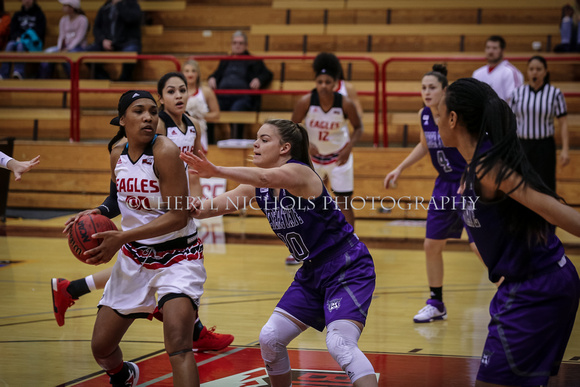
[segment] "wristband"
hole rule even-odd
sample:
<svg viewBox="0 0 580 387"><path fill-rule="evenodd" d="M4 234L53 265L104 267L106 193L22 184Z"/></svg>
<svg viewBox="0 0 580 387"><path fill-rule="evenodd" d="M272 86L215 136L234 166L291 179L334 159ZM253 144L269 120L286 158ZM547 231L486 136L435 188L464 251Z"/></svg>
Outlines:
<svg viewBox="0 0 580 387"><path fill-rule="evenodd" d="M109 195L100 206L96 207L101 211L101 214L111 219L119 215L120 211L118 204L117 197L117 191L116 184L111 181L110 184L110 193Z"/></svg>
<svg viewBox="0 0 580 387"><path fill-rule="evenodd" d="M13 158L7 155L2 152L0 152L0 167L7 169L9 169L7 165L9 161L13 160Z"/></svg>

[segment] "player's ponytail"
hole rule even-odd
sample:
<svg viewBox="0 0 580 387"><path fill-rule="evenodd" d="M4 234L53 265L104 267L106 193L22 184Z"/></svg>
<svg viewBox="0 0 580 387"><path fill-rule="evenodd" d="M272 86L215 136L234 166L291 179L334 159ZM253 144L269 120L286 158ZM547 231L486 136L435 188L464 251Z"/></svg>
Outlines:
<svg viewBox="0 0 580 387"><path fill-rule="evenodd" d="M459 123L464 126L471 137L478 142L472 159L468 164L465 178L468 184L475 183L489 172L496 174L495 179L498 191L500 184L511 176L514 172L521 176L520 185L528 186L538 191L562 200L559 196L546 186L528 161L520 142L517 137L517 124L516 119L508 104L500 98L490 86L473 78L465 78L455 81L446 89L445 102L448 112L455 112ZM508 221L511 231L516 235L524 232L530 243L545 241L550 226L542 217L514 200L504 200L501 204L501 212ZM483 151L487 144L491 144L491 148Z"/></svg>
<svg viewBox="0 0 580 387"><path fill-rule="evenodd" d="M126 137L125 128L122 126L121 126L118 131L116 135L112 138L108 144L108 149L110 154L112 150L114 145L120 140L125 137Z"/></svg>
<svg viewBox="0 0 580 387"><path fill-rule="evenodd" d="M423 77L428 76L430 75L435 77L441 85L444 90L448 85L447 74L448 73L447 68L445 64L434 64L432 67L432 71L428 72L423 75Z"/></svg>
<svg viewBox="0 0 580 387"><path fill-rule="evenodd" d="M299 161L307 165L314 170L309 153L309 146L310 148L308 133L306 129L301 124L297 124L289 120L277 119L266 120L265 124L273 125L277 128L281 138L281 143L288 143L292 146L290 152L292 159Z"/></svg>

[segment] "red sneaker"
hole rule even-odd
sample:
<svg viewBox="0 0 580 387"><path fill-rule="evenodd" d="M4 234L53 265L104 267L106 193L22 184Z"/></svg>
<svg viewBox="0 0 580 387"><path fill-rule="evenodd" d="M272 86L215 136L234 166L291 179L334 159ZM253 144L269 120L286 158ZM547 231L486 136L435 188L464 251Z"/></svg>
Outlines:
<svg viewBox="0 0 580 387"><path fill-rule="evenodd" d="M65 313L67 309L71 306L75 304L76 299L73 299L66 289L71 282L67 280L62 278L52 278L51 283L54 314L58 325L62 327L65 323Z"/></svg>
<svg viewBox="0 0 580 387"><path fill-rule="evenodd" d="M291 254L286 257L285 262L286 265L300 265L301 263L301 262L296 260L293 256L292 254Z"/></svg>
<svg viewBox="0 0 580 387"><path fill-rule="evenodd" d="M234 336L229 334L225 334L215 333L215 326L209 329L209 330L204 326L197 341L193 341L193 351L218 351L223 349L230 345L234 341Z"/></svg>

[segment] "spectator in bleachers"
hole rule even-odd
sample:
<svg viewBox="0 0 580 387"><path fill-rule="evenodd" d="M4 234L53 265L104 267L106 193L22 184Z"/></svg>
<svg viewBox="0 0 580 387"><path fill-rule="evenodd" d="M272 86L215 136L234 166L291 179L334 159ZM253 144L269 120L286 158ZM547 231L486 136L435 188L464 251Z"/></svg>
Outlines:
<svg viewBox="0 0 580 387"><path fill-rule="evenodd" d="M267 68L262 60L221 60L217 69L208 79L208 86L213 89L248 89L257 90L265 87L271 82L273 75L271 71ZM255 111L259 109L261 100L260 95L228 95L220 94L218 98L220 109L224 111ZM247 49L248 44L247 37L242 31L237 31L232 35L231 54L235 56L240 55L250 55ZM243 124L231 124L231 138L243 138Z"/></svg>
<svg viewBox="0 0 580 387"><path fill-rule="evenodd" d="M81 4L80 0L58 0L63 6L63 15L59 22L59 34L57 42L57 46L50 47L45 50L46 53L73 52L82 51L86 46L86 38L89 26L89 22L84 12L81 8ZM54 64L50 62L43 62L40 67L40 77L44 79L51 77L54 68ZM68 77L70 74L70 69L68 63L64 63L63 66Z"/></svg>
<svg viewBox="0 0 580 387"><path fill-rule="evenodd" d="M555 52L565 52L580 51L580 31L578 28L578 15L575 9L569 4L565 4L562 9L562 15L560 23L560 30L561 42L554 49ZM580 1L576 0L577 7L580 7Z"/></svg>
<svg viewBox="0 0 580 387"><path fill-rule="evenodd" d="M201 127L201 144L204 152L207 152L209 143L215 143L213 132L208 126L207 121L218 121L220 114L220 108L215 93L209 86L201 84L201 73L199 63L194 60L188 60L184 63L182 71L187 80L188 91L189 95L186 106L186 113L198 120Z"/></svg>
<svg viewBox="0 0 580 387"><path fill-rule="evenodd" d="M555 133L554 118L558 119L562 142L562 148L559 159L561 165L565 166L570 162L569 153L569 139L566 102L561 91L550 84L546 60L541 56L533 56L528 62L528 84L521 86L513 92L510 105L517 119L517 134L529 161L533 168L540 176L545 184L552 190L556 191L556 146L554 137Z"/></svg>
<svg viewBox="0 0 580 387"><path fill-rule="evenodd" d="M9 39L10 31L10 17L9 13L5 11L4 0L0 0L0 50L4 50L7 43Z"/></svg>
<svg viewBox="0 0 580 387"><path fill-rule="evenodd" d="M500 98L509 102L509 99L514 89L522 85L524 79L522 73L513 65L503 58L506 43L502 36L494 35L487 38L485 49L485 56L487 61L486 65L474 71L472 77L490 85Z"/></svg>
<svg viewBox="0 0 580 387"><path fill-rule="evenodd" d="M87 47L86 51L111 51L134 52L141 53L141 24L143 15L137 0L107 0L103 6L99 9L94 23L93 34L95 39L93 43ZM131 81L133 77L133 71L136 64L126 63L123 66L121 75L118 81ZM109 74L105 70L102 64L94 64L95 78L100 79L110 79Z"/></svg>
<svg viewBox="0 0 580 387"><path fill-rule="evenodd" d="M10 24L10 39L6 46L6 52L26 52L41 51L45 36L46 28L46 18L41 8L36 4L36 0L22 0L22 5L21 10L15 13L12 18ZM25 69L25 63L20 62L14 64L14 68L12 74L12 78L21 79L24 77ZM0 79L6 79L9 77L11 62L4 62L0 68Z"/></svg>

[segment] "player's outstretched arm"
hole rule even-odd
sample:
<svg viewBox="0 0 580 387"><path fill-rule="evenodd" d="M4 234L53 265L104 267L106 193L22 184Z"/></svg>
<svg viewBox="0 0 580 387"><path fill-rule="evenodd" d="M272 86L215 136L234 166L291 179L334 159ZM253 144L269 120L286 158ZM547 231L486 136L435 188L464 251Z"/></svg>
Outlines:
<svg viewBox="0 0 580 387"><path fill-rule="evenodd" d="M504 192L509 192L509 196L520 203L541 216L548 222L565 230L577 236L580 236L580 214L574 209L551 196L540 192L524 184L519 184L522 178L521 175L514 172L500 184L499 189ZM492 191L497 188L494 173L488 173L480 180L482 185L482 190Z"/></svg>
<svg viewBox="0 0 580 387"><path fill-rule="evenodd" d="M26 173L39 164L40 160L40 155L39 155L32 159L27 161L19 161L8 156L2 152L0 152L0 166L10 170L14 173L15 177L15 181L21 180L22 174Z"/></svg>
<svg viewBox="0 0 580 387"><path fill-rule="evenodd" d="M197 219L204 219L231 213L245 208L251 204L255 194L255 187L246 184L242 184L234 189L226 192L211 199L201 200L197 198L193 200L190 212L190 216Z"/></svg>
<svg viewBox="0 0 580 387"><path fill-rule="evenodd" d="M322 192L322 184L317 174L307 166L296 164L283 164L282 166L269 168L249 167L228 167L216 166L209 161L201 151L198 155L194 155L190 152L181 152L180 158L188 164L191 173L197 174L201 177L219 177L234 180L241 184L246 184L254 187L280 189L286 189L296 196L305 197L318 197Z"/></svg>

